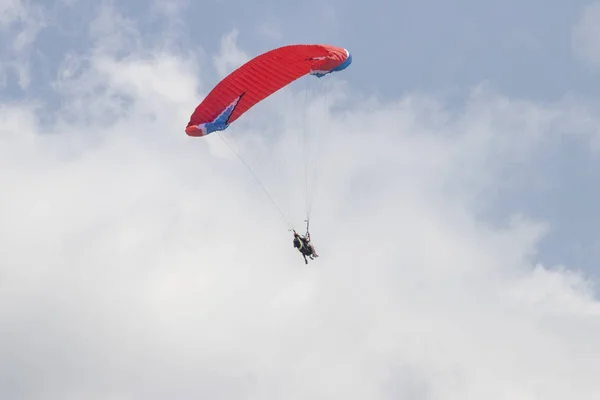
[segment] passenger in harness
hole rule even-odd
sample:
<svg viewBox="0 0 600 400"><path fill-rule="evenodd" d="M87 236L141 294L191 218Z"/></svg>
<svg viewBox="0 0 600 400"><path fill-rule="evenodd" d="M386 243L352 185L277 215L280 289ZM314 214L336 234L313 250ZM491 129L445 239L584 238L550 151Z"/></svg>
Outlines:
<svg viewBox="0 0 600 400"><path fill-rule="evenodd" d="M305 236L301 236L294 231L294 237L293 241L294 247L298 249L303 256L304 260L306 265L307 263L308 265L307 256L312 260L317 257L319 257L315 250L313 245L310 242L310 234L307 232Z"/></svg>

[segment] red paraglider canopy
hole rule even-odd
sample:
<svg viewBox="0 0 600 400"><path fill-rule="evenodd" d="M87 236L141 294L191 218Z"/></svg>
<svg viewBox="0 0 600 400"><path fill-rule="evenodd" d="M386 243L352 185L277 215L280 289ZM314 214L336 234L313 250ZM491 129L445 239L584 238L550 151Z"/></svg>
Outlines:
<svg viewBox="0 0 600 400"><path fill-rule="evenodd" d="M194 111L186 128L186 133L190 136L204 136L216 131L223 130L253 106L264 99L302 76L309 74L320 77L333 72L345 69L351 62L351 55L346 49L328 45L309 45L297 44L286 46L271 50L252 59L221 80Z"/></svg>

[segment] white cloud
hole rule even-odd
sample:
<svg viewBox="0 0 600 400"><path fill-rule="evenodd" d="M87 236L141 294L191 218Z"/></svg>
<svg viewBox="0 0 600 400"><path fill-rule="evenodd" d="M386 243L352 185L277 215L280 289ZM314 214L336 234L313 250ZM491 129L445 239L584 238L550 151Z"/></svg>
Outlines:
<svg viewBox="0 0 600 400"><path fill-rule="evenodd" d="M475 91L462 113L450 112L433 97L410 95L391 103L357 101L342 111L314 106L309 119L323 121L321 148L324 152L312 231L321 258L305 267L277 213L236 158L216 157L208 146L220 143L219 137L189 138L183 133L187 119L198 101L195 59L176 54L132 50L123 58L120 38L139 36L128 22L110 31L112 40L98 42L99 51L73 56L64 65L55 88L66 97L55 126L40 126L32 105L6 104L0 111L0 244L0 390L5 398L135 398L394 399L407 395L414 399L596 399L600 393L596 361L600 355L598 305L585 278L568 269L549 269L535 263L536 247L547 226L517 214L501 229L490 227L474 217L492 184L509 186L537 173L532 167L542 144L549 145L564 133L556 125L582 131L577 106L550 107L502 97L483 87ZM300 116L291 93L280 92L272 104L248 115L247 121L259 120L262 112L273 113L273 125L264 131L250 131L242 121L224 134L253 166L284 210L300 223L304 204L301 158L296 135ZM234 34L226 37L215 63L222 76L248 57L236 47ZM348 96L332 93L329 106Z"/></svg>
<svg viewBox="0 0 600 400"><path fill-rule="evenodd" d="M219 54L214 57L214 62L220 77L224 77L250 59L248 55L239 49L236 44L239 31L235 30L222 38L221 45L221 50Z"/></svg>
<svg viewBox="0 0 600 400"><path fill-rule="evenodd" d="M91 37L95 39L97 45L95 49L104 52L108 52L111 54L122 54L126 55L132 50L142 52L141 39L137 27L136 21L126 17L119 13L112 4L106 3L101 3L98 14L89 26L89 32Z"/></svg>
<svg viewBox="0 0 600 400"><path fill-rule="evenodd" d="M0 34L3 38L0 44L0 79L2 82L2 86L6 85L7 80L7 75L13 73L17 74L17 82L22 89L27 89L31 83L30 72L31 67L28 58L32 47L39 34L48 25L43 7L29 2L13 0L2 0L0 3Z"/></svg>
<svg viewBox="0 0 600 400"><path fill-rule="evenodd" d="M22 1L16 0L2 0L0 3L0 27L4 28L10 24L15 20L19 18L19 16L22 12L24 7Z"/></svg>
<svg viewBox="0 0 600 400"><path fill-rule="evenodd" d="M573 46L576 53L584 60L594 67L600 67L600 2L596 1L586 6L582 12L579 20L573 29Z"/></svg>

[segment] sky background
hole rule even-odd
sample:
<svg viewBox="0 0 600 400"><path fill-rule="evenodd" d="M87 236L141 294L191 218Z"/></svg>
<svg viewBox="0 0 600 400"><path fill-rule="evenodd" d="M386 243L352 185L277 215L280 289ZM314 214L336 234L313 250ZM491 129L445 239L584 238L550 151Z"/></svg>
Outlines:
<svg viewBox="0 0 600 400"><path fill-rule="evenodd" d="M204 1L0 1L0 393L2 399L156 399L179 398L262 399L599 399L600 311L595 283L600 279L599 152L600 2L568 1L372 1L367 3L335 1ZM248 162L296 229L302 229L304 206L302 158L297 134L310 132L321 155L310 232L321 257L307 266L293 247L287 226L257 183L217 134L200 140L183 132L192 111L219 79L254 55L287 43L326 43L350 49L354 61L348 69L320 81L304 79L254 108L222 135Z"/></svg>

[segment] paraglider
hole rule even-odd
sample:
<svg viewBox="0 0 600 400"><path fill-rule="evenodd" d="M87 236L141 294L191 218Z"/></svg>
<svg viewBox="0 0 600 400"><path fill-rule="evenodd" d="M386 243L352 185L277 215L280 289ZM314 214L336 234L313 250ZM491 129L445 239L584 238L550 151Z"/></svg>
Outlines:
<svg viewBox="0 0 600 400"><path fill-rule="evenodd" d="M219 82L196 108L192 114L185 130L190 137L204 137L214 132L223 131L255 105L296 80L307 75L312 75L319 78L346 69L352 62L352 55L345 48L321 44L293 44L270 50L257 56L239 67ZM294 246L298 248L307 263L306 256L312 259L318 257L310 241L308 230L310 215L309 207L307 203L307 235L302 238L296 233L293 227L248 165L240 156L236 154L255 177L273 204L288 223L290 230L294 232Z"/></svg>
<svg viewBox="0 0 600 400"><path fill-rule="evenodd" d="M307 257L309 257L312 261L315 258L319 257L314 247L310 241L310 235L308 231L305 236L300 236L297 232L293 231L294 236L293 243L294 247L297 248L302 255L306 264L308 264Z"/></svg>
<svg viewBox="0 0 600 400"><path fill-rule="evenodd" d="M190 136L205 136L216 131L223 131L243 114L256 104L285 86L302 77L309 74L320 78L330 73L343 70L351 64L352 60L350 53L343 48L326 45L309 45L297 44L285 46L271 50L252 59L238 68L218 83L202 102L195 109L186 127L186 133Z"/></svg>

